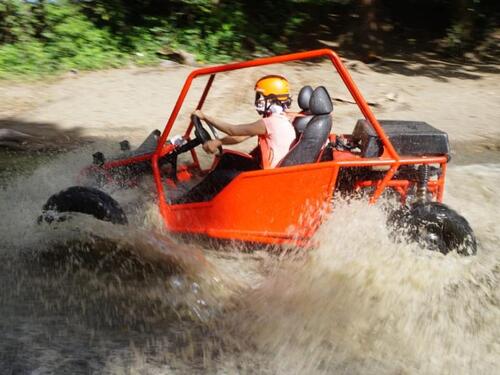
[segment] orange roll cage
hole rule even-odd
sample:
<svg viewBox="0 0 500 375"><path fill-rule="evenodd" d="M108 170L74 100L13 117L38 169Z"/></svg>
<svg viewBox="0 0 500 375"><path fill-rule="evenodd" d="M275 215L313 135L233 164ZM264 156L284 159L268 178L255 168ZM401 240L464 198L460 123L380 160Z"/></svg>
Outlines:
<svg viewBox="0 0 500 375"><path fill-rule="evenodd" d="M447 160L447 156L419 157L405 157L399 155L369 107L338 55L330 49L315 50L197 69L188 75L158 143L157 147L151 158L152 167L160 212L168 229L175 232L204 234L213 237L268 243L281 244L293 241L299 242L312 236L320 224L334 191L340 168L365 167L387 167L384 177L378 181L361 182L358 187L374 187L369 201L374 204L388 186L401 193L403 200L406 196L407 182L391 180L401 165L422 164L440 164L441 172L437 181L431 181L429 185L430 191L434 193L438 201L442 201ZM194 79L208 75L208 80L196 108L201 109L211 88L217 73L247 68L287 62L319 58L328 58L340 76L366 120L370 123L382 142L384 151L381 157L373 158L365 158L355 157L318 163L265 170L245 172L238 176L211 201L185 204L169 204L158 163L159 159L171 150L166 141ZM189 141L193 126L190 122L184 136ZM194 148L191 152L195 166L200 166Z"/></svg>

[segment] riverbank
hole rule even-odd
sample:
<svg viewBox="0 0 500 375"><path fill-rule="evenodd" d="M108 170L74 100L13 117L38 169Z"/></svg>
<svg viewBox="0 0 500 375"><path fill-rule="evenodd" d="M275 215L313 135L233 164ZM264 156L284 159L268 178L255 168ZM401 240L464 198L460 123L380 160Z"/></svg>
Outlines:
<svg viewBox="0 0 500 375"><path fill-rule="evenodd" d="M162 129L169 116L185 79L193 68L177 64L154 68L133 68L72 74L55 81L28 83L0 82L0 129L11 129L34 136L22 142L21 149L36 150L73 148L89 141L130 139L133 144L139 142L153 129ZM391 60L369 65L353 60L344 60L352 76L379 119L421 120L447 132L453 144L466 144L470 142L488 149L499 149L500 131L497 126L500 116L497 100L500 95L500 75L496 66L458 65L440 61L428 60L426 66L423 62ZM257 116L253 108L253 83L264 74L274 73L286 75L292 86L292 93L296 96L303 85L325 85L335 102L334 132L350 132L361 113L350 101L351 97L329 63L318 63L297 63L244 70L218 75L204 108L207 112L234 122L254 120ZM194 108L205 81L203 77L194 82L174 129L180 131L186 124L187 116ZM291 109L298 109L295 101Z"/></svg>

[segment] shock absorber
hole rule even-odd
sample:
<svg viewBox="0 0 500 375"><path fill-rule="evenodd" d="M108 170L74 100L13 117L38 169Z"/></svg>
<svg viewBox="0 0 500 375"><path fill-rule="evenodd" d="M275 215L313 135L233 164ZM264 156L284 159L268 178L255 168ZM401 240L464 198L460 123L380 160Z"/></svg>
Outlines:
<svg viewBox="0 0 500 375"><path fill-rule="evenodd" d="M417 182L416 199L417 202L422 203L426 202L427 198L427 194L429 177L429 165L427 164L423 164L418 167L417 172L418 178Z"/></svg>

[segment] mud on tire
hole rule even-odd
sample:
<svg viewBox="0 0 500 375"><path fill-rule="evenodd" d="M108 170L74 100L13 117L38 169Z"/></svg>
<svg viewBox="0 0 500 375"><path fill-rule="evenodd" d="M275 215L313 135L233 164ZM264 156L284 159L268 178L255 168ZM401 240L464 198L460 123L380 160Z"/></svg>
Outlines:
<svg viewBox="0 0 500 375"><path fill-rule="evenodd" d="M100 220L107 221L116 224L127 224L128 222L125 214L117 201L107 194L97 189L91 187L73 186L51 196L42 208L42 215L38 218L38 222L46 221L50 223L58 220L57 213L67 213L76 212L91 215Z"/></svg>
<svg viewBox="0 0 500 375"><path fill-rule="evenodd" d="M395 211L388 217L388 224L393 235L398 236L403 236L418 243L429 250L438 251L444 254L455 251L461 255L474 255L477 251L477 242L474 234L467 220L455 211L442 203L436 202L429 202L425 203L418 203L409 208L407 207Z"/></svg>

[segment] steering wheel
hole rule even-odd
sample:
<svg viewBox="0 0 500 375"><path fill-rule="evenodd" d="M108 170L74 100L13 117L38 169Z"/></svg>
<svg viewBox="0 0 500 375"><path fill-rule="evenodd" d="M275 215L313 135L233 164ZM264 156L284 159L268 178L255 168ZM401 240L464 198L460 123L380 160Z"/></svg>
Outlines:
<svg viewBox="0 0 500 375"><path fill-rule="evenodd" d="M191 120L195 128L195 138L182 145L166 155L162 156L159 160L159 165L161 166L168 163L172 165L172 178L175 182L177 179L177 163L178 155L191 150L199 145L211 140L212 138L208 132L203 126L199 117L195 115L191 115ZM218 139L217 134L214 128L209 124L208 125L214 135L214 137ZM218 147L221 156L223 152L222 146Z"/></svg>
<svg viewBox="0 0 500 375"><path fill-rule="evenodd" d="M195 134L196 138L200 140L201 144L203 144L206 142L211 140L212 138L208 132L203 126L200 118L194 114L191 116L191 120L195 128ZM213 126L210 123L206 122L214 136L214 138L219 139L217 132ZM223 151L222 146L219 146L218 149L220 154L222 155Z"/></svg>

